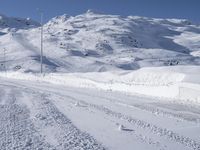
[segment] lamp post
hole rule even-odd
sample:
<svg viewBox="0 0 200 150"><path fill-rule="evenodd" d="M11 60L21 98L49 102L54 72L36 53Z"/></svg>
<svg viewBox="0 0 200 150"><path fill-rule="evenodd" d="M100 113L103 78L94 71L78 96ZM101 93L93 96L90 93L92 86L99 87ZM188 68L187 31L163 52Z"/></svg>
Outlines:
<svg viewBox="0 0 200 150"><path fill-rule="evenodd" d="M5 74L7 77L7 73L6 62L6 49L4 47L4 68Z"/></svg>
<svg viewBox="0 0 200 150"><path fill-rule="evenodd" d="M41 27L40 30L41 28L40 33L40 73L43 77L44 76L43 71L43 15L44 15L42 11L38 8L37 9L38 13L39 11L40 17L40 23Z"/></svg>
<svg viewBox="0 0 200 150"><path fill-rule="evenodd" d="M40 70L41 76L43 73L43 14L44 13L40 12L41 17L40 15L41 19L40 21L42 22L40 22L41 26L41 45L40 58L40 66L41 64Z"/></svg>

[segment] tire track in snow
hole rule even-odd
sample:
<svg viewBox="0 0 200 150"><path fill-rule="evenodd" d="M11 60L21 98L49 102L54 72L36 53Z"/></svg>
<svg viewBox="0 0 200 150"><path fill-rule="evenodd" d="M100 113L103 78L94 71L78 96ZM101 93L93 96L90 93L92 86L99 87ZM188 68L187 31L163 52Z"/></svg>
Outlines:
<svg viewBox="0 0 200 150"><path fill-rule="evenodd" d="M51 94L45 90L46 91L44 92L49 94L45 94L42 92L40 91L39 93L38 91L34 89L34 92L32 89L32 92L29 88L25 88L25 91L31 92L33 94L40 93L38 94L44 95L42 99L45 99L49 101L47 102L48 101L44 102L40 101L40 103L39 103L36 101L34 101L34 106L39 108L41 107L42 114L40 111L36 116L36 118L40 119L35 121L37 122L41 122L42 119L43 121L45 117L45 120L48 120L46 123L42 123L45 124L51 124L52 122L53 121L48 121L53 119L49 119L49 117L48 118L48 119L44 116L52 116L48 113L50 111L47 111L45 115L44 110L44 103L45 105L49 103L50 100L51 102L50 98L47 97L50 97L46 95L52 95L52 91ZM155 140L150 137L148 139L148 136L142 136L144 135L137 133L139 134L134 133L134 137L140 141L142 143L144 143L152 146L157 149L161 150L165 150L167 146L166 145L162 145L159 141ZM72 105L74 101L75 100L76 102L76 99L75 99L74 98L73 102L70 101ZM45 126L45 128L49 128L46 125ZM44 125L40 124L40 127ZM58 141L62 141L62 137L61 139ZM53 92L54 94L56 93L54 92ZM57 148L59 147L57 146L56 146ZM64 95L63 97L65 97Z"/></svg>
<svg viewBox="0 0 200 150"><path fill-rule="evenodd" d="M151 131L150 132L162 137L166 137L171 140L178 143L182 144L195 150L199 150L200 148L200 143L196 142L196 141L191 139L187 137L182 136L176 133L165 128L162 128L155 125L153 125L147 122L125 115L122 114L111 110L103 106L101 106L93 104L88 103L84 101L78 101L81 103L86 106L90 107L105 113L106 114L116 118L125 120L134 125L145 130Z"/></svg>
<svg viewBox="0 0 200 150"><path fill-rule="evenodd" d="M185 114L181 112L180 113L176 113L168 111L163 110L157 107L156 109L155 106L142 104L143 105L137 104L133 104L129 106L135 107L142 110L150 112L153 114L163 116L174 118L180 120L184 120L186 121L198 123L199 119L200 121L200 116L197 116Z"/></svg>
<svg viewBox="0 0 200 150"><path fill-rule="evenodd" d="M56 149L63 150L105 150L105 148L93 138L93 137L86 133L81 131L73 125L71 121L57 109L55 105L49 100L47 99L45 94L43 94L39 93L40 96L34 92L31 92L32 96L33 94L34 96L32 100L34 104L34 108L32 108L36 110L32 112L35 117L34 124L41 129L39 129L41 133L47 129L47 128L51 130L51 135L45 135L49 138L52 139L52 138L56 139L55 143L57 143L56 148Z"/></svg>
<svg viewBox="0 0 200 150"><path fill-rule="evenodd" d="M78 99L65 94L66 95L56 92L54 92L50 90L50 93L54 93L55 94L64 97L64 99L70 99L76 102L78 101L84 105L86 105L86 106L102 112L110 116L120 119L124 120L142 129L144 129L144 131L148 131L156 135L161 137L165 137L169 139L174 142L177 142L177 144L181 144L188 147L189 148L191 148L195 150L199 150L200 149L200 145L198 142L187 137L182 136L172 131L168 130L164 128L161 128L157 126L141 120L133 118L134 117L124 115L118 112L113 111L107 108L106 107L88 103L84 101ZM47 93L49 93L49 91L47 90L42 90L45 91ZM37 91L37 87L32 89L36 89ZM76 92L77 95L80 94Z"/></svg>
<svg viewBox="0 0 200 150"><path fill-rule="evenodd" d="M200 148L200 143L188 137L183 136L176 133L165 128L162 128L152 124L144 121L142 120L137 119L130 116L124 115L121 113L113 111L103 106L99 105L97 105L85 102L86 101L75 99L75 98L68 95L67 97L65 94L65 99L69 98L70 99L76 102L78 101L78 102L84 106L92 108L96 110L98 110L110 116L127 121L132 124L140 128L150 132L158 136L163 137L167 137L165 138L172 140L170 141L176 142L180 144L184 145L191 148L195 150L199 150ZM59 93L56 94L60 95Z"/></svg>
<svg viewBox="0 0 200 150"><path fill-rule="evenodd" d="M117 105L133 108L133 107L142 110L149 112L155 115L155 114L158 115L163 116L161 117L165 116L169 118L174 118L178 120L184 120L186 121L198 123L200 119L200 115L199 117L200 111L199 113L195 112L196 113L192 112L194 115L192 116L193 115L189 115L182 113L177 113L170 111L172 112L167 111L152 105L147 103L149 105L143 104L145 103L139 104L133 104L125 103L122 101L117 98L119 97L113 98L108 97L110 98L108 98L103 96L99 96L97 97L105 100L106 100L113 103ZM79 94L86 95L92 97L92 96L88 94L84 94L83 92L79 93L78 91ZM199 116L194 116L195 115L197 115ZM98 96L96 96L94 96L96 97ZM166 109L168 109L167 107Z"/></svg>
<svg viewBox="0 0 200 150"><path fill-rule="evenodd" d="M109 96L109 98L102 95L101 96L97 95L92 95L92 93L88 94L88 93L78 91L68 90L67 92L71 91L70 92L72 93L87 96L92 97L96 96L95 97L105 100L106 100L117 105L133 108L136 108L145 111L149 112L155 115L165 116L169 118L174 118L181 121L184 120L186 121L198 123L200 121L200 117L199 114L191 112L195 115L190 115L182 113L177 113L170 111L172 112L167 111L152 105L152 104L147 105L145 104L130 104L125 103L122 101L117 98L119 97L111 98ZM137 97L140 98L142 97ZM171 102L170 100L169 102ZM168 109L167 107L166 109Z"/></svg>
<svg viewBox="0 0 200 150"><path fill-rule="evenodd" d="M1 105L0 106L0 149L3 150L23 150L21 149L28 150L40 149L49 150L53 150L53 147L44 141L44 140L37 131L36 131L32 122L29 115L29 111L25 106L19 105L16 102L16 97L17 95L16 90L10 89L8 89L8 92L5 98L5 104Z"/></svg>
<svg viewBox="0 0 200 150"><path fill-rule="evenodd" d="M93 138L93 137L86 133L81 131L73 125L71 121L65 116L61 113L59 111L52 103L45 98L47 96L39 94L40 96L32 97L35 99L31 99L30 91L26 96L23 91L23 95L19 95L22 93L21 89L10 89L6 86L7 87L6 92L6 96L4 98L6 103L4 105L0 105L0 149L3 150L14 150L12 149L19 150L23 149L30 150L40 149L47 150L104 150L106 149ZM46 122L46 120L50 121L50 126L56 129L56 137L59 141L59 145L50 145L47 141L45 136L41 135L40 131L35 125L35 120L39 121L40 123L44 122L47 128L49 122ZM30 110L23 104L22 106L21 103L20 96L25 96L26 101L34 101L36 107L37 105L38 113L35 119L31 119ZM42 117L39 115L42 114Z"/></svg>

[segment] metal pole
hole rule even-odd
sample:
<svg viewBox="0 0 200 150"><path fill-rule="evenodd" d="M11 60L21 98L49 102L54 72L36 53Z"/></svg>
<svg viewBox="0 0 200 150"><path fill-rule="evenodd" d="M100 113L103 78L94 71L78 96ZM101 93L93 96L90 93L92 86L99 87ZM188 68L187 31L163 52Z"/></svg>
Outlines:
<svg viewBox="0 0 200 150"><path fill-rule="evenodd" d="M41 13L41 48L40 61L41 66L40 73L43 74L43 14L41 11L40 15Z"/></svg>
<svg viewBox="0 0 200 150"><path fill-rule="evenodd" d="M4 68L5 74L7 74L6 61L6 49L4 47Z"/></svg>

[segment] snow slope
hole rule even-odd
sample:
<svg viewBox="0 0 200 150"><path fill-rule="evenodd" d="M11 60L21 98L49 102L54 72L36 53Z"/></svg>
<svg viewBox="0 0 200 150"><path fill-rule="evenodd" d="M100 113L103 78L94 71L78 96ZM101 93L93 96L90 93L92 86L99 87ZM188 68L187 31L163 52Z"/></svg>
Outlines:
<svg viewBox="0 0 200 150"><path fill-rule="evenodd" d="M113 15L106 15L89 11L85 13L77 16L72 16L64 15L53 18L46 23L44 27L44 63L46 72L102 72L112 70L135 70L144 67L149 67L181 65L200 65L199 52L199 43L200 27L186 20L172 19L160 19L132 16L125 17ZM17 19L3 19L12 25L7 28L3 27L0 31L1 32L0 36L1 62L3 61L3 48L7 49L7 69L12 70L18 70L22 72L39 72L40 38L40 29L37 23L33 22L30 22L31 26L26 26L26 18L22 22L23 25L15 23Z"/></svg>

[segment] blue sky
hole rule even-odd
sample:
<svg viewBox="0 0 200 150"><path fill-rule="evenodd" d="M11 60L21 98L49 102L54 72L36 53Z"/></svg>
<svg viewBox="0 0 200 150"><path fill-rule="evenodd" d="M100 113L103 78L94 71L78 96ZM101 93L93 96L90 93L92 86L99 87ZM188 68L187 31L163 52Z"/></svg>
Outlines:
<svg viewBox="0 0 200 150"><path fill-rule="evenodd" d="M170 18L184 18L200 23L200 0L0 0L0 13L11 16L25 17L29 17L36 20L39 20L39 16L37 12L37 8L39 8L45 12L45 21L46 21L55 16L64 14L65 13L71 15L75 15L83 13L90 9L96 10L102 12L109 14L116 14L124 16L131 15L135 15L151 17Z"/></svg>

